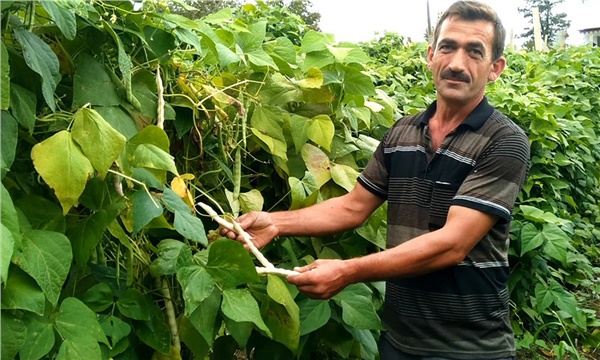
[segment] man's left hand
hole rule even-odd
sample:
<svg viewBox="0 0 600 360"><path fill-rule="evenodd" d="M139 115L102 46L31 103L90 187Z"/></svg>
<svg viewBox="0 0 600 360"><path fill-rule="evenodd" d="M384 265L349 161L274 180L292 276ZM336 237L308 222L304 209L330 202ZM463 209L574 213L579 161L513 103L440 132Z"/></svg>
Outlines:
<svg viewBox="0 0 600 360"><path fill-rule="evenodd" d="M316 299L329 299L338 293L351 283L348 278L348 274L347 262L342 260L330 260L320 259L308 265L293 269L301 273L298 275L289 275L286 280L292 284L296 285L299 291L311 298Z"/></svg>

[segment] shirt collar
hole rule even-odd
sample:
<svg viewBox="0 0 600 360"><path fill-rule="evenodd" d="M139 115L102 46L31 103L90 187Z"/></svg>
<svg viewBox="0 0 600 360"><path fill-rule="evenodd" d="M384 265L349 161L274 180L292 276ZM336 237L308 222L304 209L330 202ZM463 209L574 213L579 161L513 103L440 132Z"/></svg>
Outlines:
<svg viewBox="0 0 600 360"><path fill-rule="evenodd" d="M482 127L483 125L492 114L495 108L489 104L485 95L482 100L468 116L463 121L459 126L469 126L472 130L476 130ZM437 99L423 112L419 115L419 119L417 123L420 125L428 125L430 119L435 113L437 106Z"/></svg>

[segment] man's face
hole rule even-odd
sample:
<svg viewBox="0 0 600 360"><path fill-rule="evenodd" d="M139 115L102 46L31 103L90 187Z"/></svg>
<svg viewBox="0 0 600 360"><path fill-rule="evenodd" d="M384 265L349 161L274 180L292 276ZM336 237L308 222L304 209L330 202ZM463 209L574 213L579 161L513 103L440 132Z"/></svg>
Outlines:
<svg viewBox="0 0 600 360"><path fill-rule="evenodd" d="M457 17L446 18L441 27L435 48L430 45L428 49L428 56L429 66L433 73L434 83L438 92L438 98L450 104L466 104L472 102L479 102L484 93L487 81L495 81L505 68L505 59L501 58L493 61L492 51L494 32L494 28L492 23L480 20L474 21L467 21Z"/></svg>

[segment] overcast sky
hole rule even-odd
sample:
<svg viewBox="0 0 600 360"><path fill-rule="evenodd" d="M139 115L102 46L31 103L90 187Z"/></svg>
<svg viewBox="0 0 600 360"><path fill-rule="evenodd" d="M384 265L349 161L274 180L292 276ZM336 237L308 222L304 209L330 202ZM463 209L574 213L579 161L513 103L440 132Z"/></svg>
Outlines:
<svg viewBox="0 0 600 360"><path fill-rule="evenodd" d="M313 0L313 10L321 14L320 28L323 32L334 34L336 41L348 41L355 42L373 40L376 32L392 31L416 41L425 41L424 36L427 25L426 0ZM566 0L557 10L567 13L568 18L571 22L567 44L580 45L584 40L578 30L593 27L600 27L600 0ZM529 25L517 8L524 6L524 0L483 0L495 9L499 15L510 37L511 29L515 36L523 32ZM433 27L438 17L455 0L429 0L432 25ZM515 43L519 45L523 41L516 38Z"/></svg>

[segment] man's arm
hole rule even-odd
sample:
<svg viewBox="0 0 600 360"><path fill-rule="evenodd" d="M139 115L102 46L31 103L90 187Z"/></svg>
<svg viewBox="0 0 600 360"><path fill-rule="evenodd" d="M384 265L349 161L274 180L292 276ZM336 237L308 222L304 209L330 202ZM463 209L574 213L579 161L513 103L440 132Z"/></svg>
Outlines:
<svg viewBox="0 0 600 360"><path fill-rule="evenodd" d="M252 212L241 216L238 220L242 228L250 234L254 243L259 248L266 245L275 237L288 235L305 236L322 236L337 233L359 227L385 200L366 190L359 182L352 191L342 196L330 199L306 208L295 210L270 213L264 212ZM222 228L221 234L236 240L237 234Z"/></svg>
<svg viewBox="0 0 600 360"><path fill-rule="evenodd" d="M313 263L298 269L303 274L288 276L287 280L298 287L300 291L311 297L325 299L331 297L350 284L368 281L374 281L416 276L459 263L468 255L471 250L496 223L496 217L474 209L460 206L451 206L448 215L447 222L441 229L419 236L393 248L377 253L358 258L346 260L318 260Z"/></svg>

